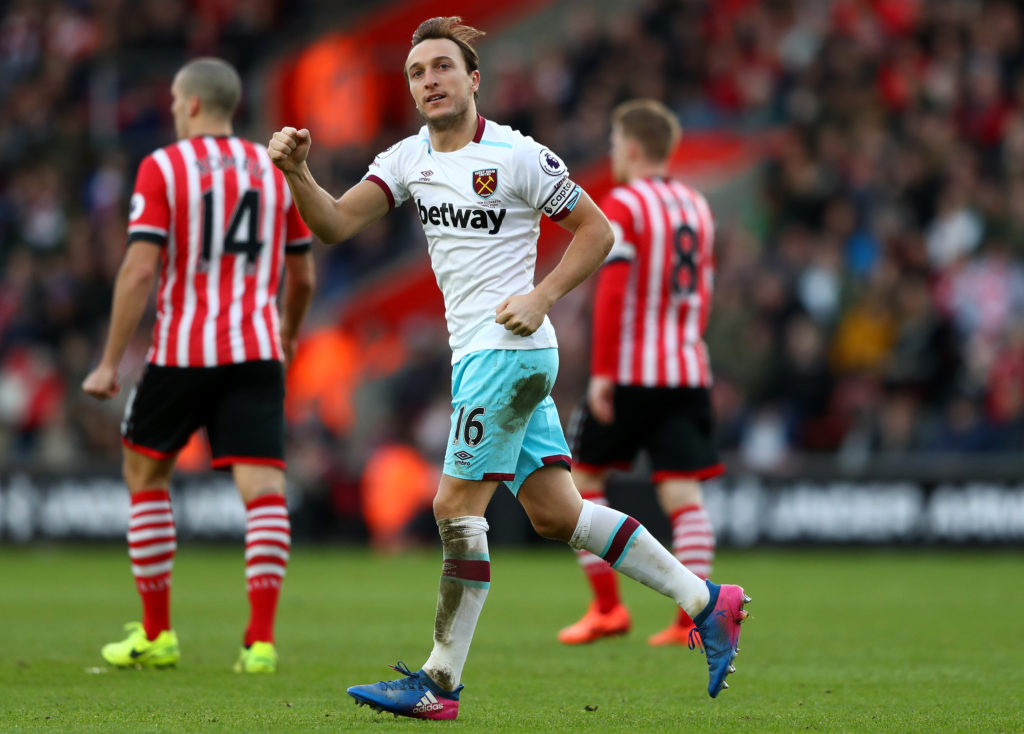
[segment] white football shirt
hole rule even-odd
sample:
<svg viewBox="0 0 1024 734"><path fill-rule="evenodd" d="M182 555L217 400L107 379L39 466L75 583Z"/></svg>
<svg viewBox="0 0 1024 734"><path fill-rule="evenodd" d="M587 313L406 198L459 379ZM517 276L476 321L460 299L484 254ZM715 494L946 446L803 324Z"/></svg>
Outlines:
<svg viewBox="0 0 1024 734"><path fill-rule="evenodd" d="M453 364L470 352L486 349L538 349L558 346L549 318L529 337L516 336L495 321L497 307L508 297L529 293L533 288L541 212L557 221L570 213L578 201L582 190L572 181L562 160L528 136L479 117L475 139L457 152L433 151L426 127L377 155L364 178L381 186L393 208L410 199L416 207L426 235L433 270L444 299Z"/></svg>

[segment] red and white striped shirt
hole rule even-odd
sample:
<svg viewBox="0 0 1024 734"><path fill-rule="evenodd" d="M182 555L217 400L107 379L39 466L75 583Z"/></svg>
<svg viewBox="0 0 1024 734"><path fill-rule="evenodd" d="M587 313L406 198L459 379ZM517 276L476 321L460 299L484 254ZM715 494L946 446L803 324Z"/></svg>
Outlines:
<svg viewBox="0 0 1024 734"><path fill-rule="evenodd" d="M298 213L281 172L270 161L264 147L234 136L205 136L183 140L152 152L140 165L131 202L128 241L144 240L164 246L157 298L157 317L147 361L160 366L205 367L253 361L282 359L276 299L286 252L299 254L309 249L312 235Z"/></svg>
<svg viewBox="0 0 1024 734"><path fill-rule="evenodd" d="M713 379L704 335L713 289L713 260L714 220L705 198L698 192L672 179L647 178L614 188L601 204L615 231L615 242L598 280L594 313L592 373L613 378L617 384L656 387L708 387Z"/></svg>

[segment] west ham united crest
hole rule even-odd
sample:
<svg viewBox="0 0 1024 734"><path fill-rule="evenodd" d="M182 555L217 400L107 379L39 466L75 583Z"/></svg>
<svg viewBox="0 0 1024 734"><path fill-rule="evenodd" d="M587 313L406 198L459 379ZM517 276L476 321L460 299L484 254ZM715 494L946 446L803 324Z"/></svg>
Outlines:
<svg viewBox="0 0 1024 734"><path fill-rule="evenodd" d="M492 168L474 171L472 184L474 192L482 198L489 198L495 193L497 186L497 178L498 174L497 169Z"/></svg>

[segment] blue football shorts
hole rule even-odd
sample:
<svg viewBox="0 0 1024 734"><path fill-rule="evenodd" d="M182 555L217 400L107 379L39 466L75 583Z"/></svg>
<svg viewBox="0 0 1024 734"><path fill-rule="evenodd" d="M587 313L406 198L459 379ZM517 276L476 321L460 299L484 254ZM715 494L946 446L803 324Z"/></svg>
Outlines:
<svg viewBox="0 0 1024 734"><path fill-rule="evenodd" d="M571 458L555 405L550 395L558 369L558 349L550 348L530 350L485 350L469 353L453 366L451 427L444 465L444 474L461 479L503 481L512 493L516 494L525 479L540 467L555 464L570 467Z"/></svg>

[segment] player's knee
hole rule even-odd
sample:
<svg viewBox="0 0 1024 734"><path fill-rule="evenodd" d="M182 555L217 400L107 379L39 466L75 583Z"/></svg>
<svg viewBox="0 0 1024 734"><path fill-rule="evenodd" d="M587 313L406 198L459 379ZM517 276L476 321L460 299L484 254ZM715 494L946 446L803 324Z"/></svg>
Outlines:
<svg viewBox="0 0 1024 734"><path fill-rule="evenodd" d="M171 479L162 472L154 472L134 467L123 466L122 475L129 491L133 493L153 489L160 489L168 487Z"/></svg>
<svg viewBox="0 0 1024 734"><path fill-rule="evenodd" d="M552 508L543 508L534 510L529 516L534 530L543 537L554 540L568 541L575 528L575 523L570 521L563 513L557 512Z"/></svg>

